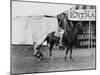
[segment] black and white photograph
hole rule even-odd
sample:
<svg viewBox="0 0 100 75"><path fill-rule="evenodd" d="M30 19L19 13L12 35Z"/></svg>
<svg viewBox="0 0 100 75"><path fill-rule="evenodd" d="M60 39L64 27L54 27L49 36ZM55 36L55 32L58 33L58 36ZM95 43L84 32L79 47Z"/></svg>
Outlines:
<svg viewBox="0 0 100 75"><path fill-rule="evenodd" d="M89 5L62 3L44 2L32 1L12 0L11 3L11 44L11 48L10 52L11 60L10 59L11 65L10 64L11 69L11 73L12 75L23 74L30 74L41 73L60 72L78 71L83 70L95 70L96 68L96 6L94 5Z"/></svg>

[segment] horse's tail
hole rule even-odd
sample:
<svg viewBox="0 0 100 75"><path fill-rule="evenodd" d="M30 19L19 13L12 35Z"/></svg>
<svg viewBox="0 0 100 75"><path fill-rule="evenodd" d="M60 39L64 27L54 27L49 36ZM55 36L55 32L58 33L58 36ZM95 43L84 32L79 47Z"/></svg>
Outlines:
<svg viewBox="0 0 100 75"><path fill-rule="evenodd" d="M47 37L46 37L41 44L42 45L47 39Z"/></svg>
<svg viewBox="0 0 100 75"><path fill-rule="evenodd" d="M52 35L53 37L55 32L51 32L53 33L48 34L41 44L40 45L39 47L41 47L44 42L47 41L47 45L50 41L50 36Z"/></svg>
<svg viewBox="0 0 100 75"><path fill-rule="evenodd" d="M47 37L48 38L47 36L39 46L39 48L42 46L45 41L47 41Z"/></svg>

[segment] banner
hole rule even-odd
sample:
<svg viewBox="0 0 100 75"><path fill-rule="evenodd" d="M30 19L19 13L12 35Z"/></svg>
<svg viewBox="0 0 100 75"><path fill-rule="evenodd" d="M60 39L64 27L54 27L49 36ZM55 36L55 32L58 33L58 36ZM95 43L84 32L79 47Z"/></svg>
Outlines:
<svg viewBox="0 0 100 75"><path fill-rule="evenodd" d="M96 14L94 9L87 9L89 10L85 9L83 10L69 10L68 12L68 16L69 20L80 21L95 21L96 19Z"/></svg>

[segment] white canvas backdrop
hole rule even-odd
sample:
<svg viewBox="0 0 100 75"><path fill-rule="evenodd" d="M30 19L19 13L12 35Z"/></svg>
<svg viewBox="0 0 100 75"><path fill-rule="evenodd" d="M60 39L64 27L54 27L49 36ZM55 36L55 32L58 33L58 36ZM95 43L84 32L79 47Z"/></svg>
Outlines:
<svg viewBox="0 0 100 75"><path fill-rule="evenodd" d="M41 17L17 17L13 19L12 22L12 44L33 44L34 41L38 43L36 44L41 44L41 42L45 39L48 34L49 33L53 31L57 31L56 30L58 26L58 23L57 18L53 18Z"/></svg>

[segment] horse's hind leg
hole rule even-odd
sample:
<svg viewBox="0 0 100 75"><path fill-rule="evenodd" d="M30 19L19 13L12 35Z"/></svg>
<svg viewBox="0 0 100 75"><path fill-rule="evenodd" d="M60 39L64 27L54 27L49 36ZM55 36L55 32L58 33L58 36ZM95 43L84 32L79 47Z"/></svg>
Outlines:
<svg viewBox="0 0 100 75"><path fill-rule="evenodd" d="M54 44L52 43L50 43L50 45L49 49L50 55L49 55L51 59L53 59L52 55L52 51Z"/></svg>

